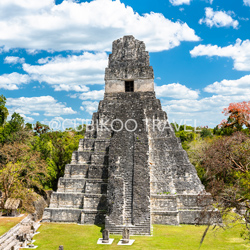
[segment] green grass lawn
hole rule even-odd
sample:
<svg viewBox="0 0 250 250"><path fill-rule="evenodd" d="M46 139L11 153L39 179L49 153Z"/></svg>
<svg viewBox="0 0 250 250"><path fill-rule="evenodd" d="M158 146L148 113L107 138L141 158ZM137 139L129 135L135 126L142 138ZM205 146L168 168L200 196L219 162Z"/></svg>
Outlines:
<svg viewBox="0 0 250 250"><path fill-rule="evenodd" d="M24 220L24 216L20 216L22 217L0 217L0 236L7 232L9 230L14 226L19 223L23 218Z"/></svg>
<svg viewBox="0 0 250 250"><path fill-rule="evenodd" d="M89 225L66 224L52 223L42 223L42 225L39 229L40 233L33 238L36 240L35 245L39 245L39 249L46 250L58 250L59 245L63 245L65 250L96 249L122 249L120 248L129 249L139 249L143 250L148 249L155 250L159 249L184 250L198 250L200 240L205 229L205 226L198 226L186 225L176 226L154 225L153 230L153 236L131 236L131 239L135 239L133 246L116 246L121 236L113 235L110 237L115 239L112 245L97 245L97 240L102 237L101 228L97 226ZM222 229L214 230L210 230L203 243L201 250L211 249L212 250L241 250L250 249L250 244L240 238L241 227L239 225L225 231Z"/></svg>

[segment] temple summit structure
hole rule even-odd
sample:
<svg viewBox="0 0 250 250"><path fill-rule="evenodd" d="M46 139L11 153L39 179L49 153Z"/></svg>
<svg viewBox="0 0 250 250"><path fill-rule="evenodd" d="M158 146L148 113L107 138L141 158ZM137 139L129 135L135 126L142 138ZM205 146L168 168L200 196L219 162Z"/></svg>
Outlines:
<svg viewBox="0 0 250 250"><path fill-rule="evenodd" d="M156 99L154 89L154 76L153 69L149 63L149 55L145 48L144 42L136 40L133 36L126 36L113 42L112 52L109 56L109 62L105 72L105 93L104 98L99 104L98 111L93 114L92 125L87 127L85 138L80 140L78 151L73 152L71 164L66 165L64 177L59 179L57 192L53 192L50 205L44 212L43 221L54 222L74 222L82 224L105 224L105 228L112 233L121 234L124 227L128 228L131 234L151 235L151 224L165 224L169 225L188 224L196 224L203 209L200 199L201 195L211 197L205 191L194 166L190 163L187 154L182 147L180 139L176 137L173 129L168 121L167 114L162 109L160 100Z"/></svg>

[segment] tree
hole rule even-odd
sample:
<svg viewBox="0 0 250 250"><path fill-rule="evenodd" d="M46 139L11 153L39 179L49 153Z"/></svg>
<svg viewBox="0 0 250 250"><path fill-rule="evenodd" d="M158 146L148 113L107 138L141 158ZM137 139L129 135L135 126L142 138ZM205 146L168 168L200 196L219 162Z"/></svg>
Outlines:
<svg viewBox="0 0 250 250"><path fill-rule="evenodd" d="M6 98L2 95L0 97L0 126L3 126L8 116L9 115L8 110L5 106L6 102Z"/></svg>
<svg viewBox="0 0 250 250"><path fill-rule="evenodd" d="M201 138L212 137L213 135L211 131L211 129L210 129L206 126L207 127L202 127L200 134Z"/></svg>
<svg viewBox="0 0 250 250"><path fill-rule="evenodd" d="M232 136L228 136L216 139L204 152L204 156L201 165L204 169L204 183L206 184L206 188L212 195L218 206L223 214L230 214L233 208L244 213L242 215L246 224L246 236L250 239L250 220L249 216L250 210L250 143L250 137L241 132L235 132Z"/></svg>
<svg viewBox="0 0 250 250"><path fill-rule="evenodd" d="M19 114L15 112L14 112L11 117L11 121L10 119L9 124L11 128L11 133L16 132L20 130L24 127L24 118Z"/></svg>
<svg viewBox="0 0 250 250"><path fill-rule="evenodd" d="M38 193L42 193L43 188L43 184L46 180L46 162L40 158L40 152L34 152L31 147L24 143L15 142L13 143L5 143L0 150L0 189L3 193L5 202L9 198L19 198L22 200L23 208L27 211L32 212L33 208L33 202L36 198Z"/></svg>
<svg viewBox="0 0 250 250"><path fill-rule="evenodd" d="M247 102L243 101L244 102L234 103L230 103L228 108L223 108L225 109L221 112L226 116L230 115L229 116L227 120L223 120L220 124L221 127L228 128L226 127L232 128L232 129L237 131L241 131L244 125L250 130L250 101Z"/></svg>
<svg viewBox="0 0 250 250"><path fill-rule="evenodd" d="M47 133L50 129L48 125L45 125L37 121L35 127L34 126L35 135L41 135Z"/></svg>
<svg viewBox="0 0 250 250"><path fill-rule="evenodd" d="M15 112L14 112L11 117L10 121L6 123L5 123L3 127L0 127L0 142L1 144L8 143L12 142L17 141L21 142L26 140L27 133L30 132L29 126L24 127L24 118L19 114Z"/></svg>
<svg viewBox="0 0 250 250"><path fill-rule="evenodd" d="M78 149L79 139L83 138L82 134L78 134L74 131L54 131L45 133L39 135L41 136L36 136L36 141L33 146L35 151L40 151L42 158L46 161L49 178L46 184L46 188L51 188L56 190L58 181L64 174L65 165L70 163L73 151Z"/></svg>

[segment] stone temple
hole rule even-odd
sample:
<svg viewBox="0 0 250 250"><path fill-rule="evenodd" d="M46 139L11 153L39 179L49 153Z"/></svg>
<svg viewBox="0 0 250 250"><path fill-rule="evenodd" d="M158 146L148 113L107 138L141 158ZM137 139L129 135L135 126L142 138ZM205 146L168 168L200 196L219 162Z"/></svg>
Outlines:
<svg viewBox="0 0 250 250"><path fill-rule="evenodd" d="M98 111L93 114L92 125L87 127L85 138L80 140L78 151L73 152L71 164L66 165L64 177L59 179L57 192L53 192L50 205L44 212L43 221L52 222L74 222L82 224L105 224L105 228L109 229L111 233L121 234L124 227L129 227L131 234L138 234L147 235L151 234L151 224L160 224L175 225L182 224L195 224L203 208L199 203L199 197L201 193L205 192L204 187L197 175L196 169L189 161L187 154L183 149L180 140L176 137L172 127L168 122L167 115L162 109L160 100L156 99L154 88L154 76L153 69L149 64L149 55L145 48L144 42L136 40L133 36L126 36L113 42L112 52L109 56L109 62L105 72L105 91L104 100L100 101Z"/></svg>

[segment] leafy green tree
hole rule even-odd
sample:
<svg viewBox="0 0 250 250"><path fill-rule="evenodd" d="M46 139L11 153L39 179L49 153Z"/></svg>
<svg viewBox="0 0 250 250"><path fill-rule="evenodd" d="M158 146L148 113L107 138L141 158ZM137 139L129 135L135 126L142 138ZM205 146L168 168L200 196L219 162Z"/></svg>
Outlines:
<svg viewBox="0 0 250 250"><path fill-rule="evenodd" d="M250 209L250 137L241 132L236 132L231 136L229 136L218 138L212 142L210 146L205 149L203 159L201 165L204 169L204 177L207 190L211 193L218 206L223 214L231 214L232 209L236 209L236 211L242 211L247 230L246 229L245 234L250 240L250 218L249 220Z"/></svg>
<svg viewBox="0 0 250 250"><path fill-rule="evenodd" d="M174 128L175 134L175 135L181 139L183 149L188 150L189 146L189 143L197 138L197 134L193 131L195 130L194 127L186 125L180 125L180 126L176 123L171 123L172 127Z"/></svg>
<svg viewBox="0 0 250 250"><path fill-rule="evenodd" d="M6 102L6 98L2 95L0 97L0 126L3 126L8 116L9 115L8 110L5 106Z"/></svg>
<svg viewBox="0 0 250 250"><path fill-rule="evenodd" d="M27 135L27 131L30 131L29 127L25 127L24 122L24 118L17 113L13 113L11 117L10 121L6 122L4 126L0 128L0 143L3 144L8 142L9 143L11 142L18 141L20 142L25 140Z"/></svg>
<svg viewBox="0 0 250 250"><path fill-rule="evenodd" d="M20 130L24 127L24 118L19 114L15 112L14 112L11 117L10 122L9 120L9 124L11 128L11 133L16 132Z"/></svg>
<svg viewBox="0 0 250 250"><path fill-rule="evenodd" d="M207 127L202 127L200 134L201 138L212 137L213 135L211 131L212 130Z"/></svg>
<svg viewBox="0 0 250 250"><path fill-rule="evenodd" d="M38 193L42 193L43 189L43 184L46 180L47 177L46 162L40 158L40 153L34 151L29 143L33 139L28 133L25 142L19 142L17 141L9 143L5 143L0 149L0 189L3 193L5 202L9 198L20 198L22 201L23 207L26 211L31 212L33 211L33 202L36 198Z"/></svg>
<svg viewBox="0 0 250 250"><path fill-rule="evenodd" d="M42 157L47 163L47 167L49 178L46 184L46 188L51 188L56 190L58 181L64 174L65 165L71 162L72 151L77 150L80 138L83 138L83 136L74 131L63 131L65 132L57 131L52 131L44 134L40 134L40 136L36 136L36 141L33 146L35 151L39 151L41 153Z"/></svg>

